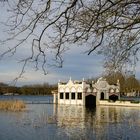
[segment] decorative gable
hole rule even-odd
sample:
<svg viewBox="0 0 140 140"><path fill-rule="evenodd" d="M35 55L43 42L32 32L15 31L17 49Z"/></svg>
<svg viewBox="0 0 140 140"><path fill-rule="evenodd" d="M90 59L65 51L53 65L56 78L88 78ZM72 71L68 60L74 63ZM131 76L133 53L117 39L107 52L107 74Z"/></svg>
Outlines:
<svg viewBox="0 0 140 140"><path fill-rule="evenodd" d="M72 82L71 77L69 81L68 80L67 86L71 87L72 86L74 85L73 80Z"/></svg>

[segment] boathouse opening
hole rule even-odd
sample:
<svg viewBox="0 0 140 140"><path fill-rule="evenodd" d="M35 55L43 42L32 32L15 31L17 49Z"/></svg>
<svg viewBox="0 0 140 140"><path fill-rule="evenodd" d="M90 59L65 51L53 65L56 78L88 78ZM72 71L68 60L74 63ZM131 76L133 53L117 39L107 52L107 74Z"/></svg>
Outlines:
<svg viewBox="0 0 140 140"><path fill-rule="evenodd" d="M100 99L103 100L104 100L104 92L101 92L101 96Z"/></svg>
<svg viewBox="0 0 140 140"><path fill-rule="evenodd" d="M89 95L85 97L85 103L86 107L95 107L96 105L96 96L92 95Z"/></svg>
<svg viewBox="0 0 140 140"><path fill-rule="evenodd" d="M109 99L114 101L114 103L117 99L118 101L118 96L114 94L112 95L111 96L110 94Z"/></svg>

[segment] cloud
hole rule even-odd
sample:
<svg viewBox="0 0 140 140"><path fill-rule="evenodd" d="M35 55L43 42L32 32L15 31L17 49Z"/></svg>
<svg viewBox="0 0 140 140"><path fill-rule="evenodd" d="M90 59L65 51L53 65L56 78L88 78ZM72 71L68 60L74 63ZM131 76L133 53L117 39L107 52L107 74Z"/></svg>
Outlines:
<svg viewBox="0 0 140 140"><path fill-rule="evenodd" d="M44 75L42 71L35 71L32 66L27 67L26 72L21 79L18 80L18 85L33 84L41 84L45 82L47 82L51 84L56 84L59 80L66 81L70 78L68 77L72 77L73 80L80 80L84 77L85 78L89 78L100 75L102 71L102 59L98 55L94 55L88 56L85 54L79 52L77 48L76 51L73 49L65 54L64 55L64 64L62 68L52 67L51 67L48 69L49 73L50 74ZM18 76L21 70L22 66L22 64L19 65L16 60L10 59L9 62L7 58L0 63L0 71L1 81L10 83L10 79L11 81L16 77ZM25 55L27 55L29 53L25 51Z"/></svg>

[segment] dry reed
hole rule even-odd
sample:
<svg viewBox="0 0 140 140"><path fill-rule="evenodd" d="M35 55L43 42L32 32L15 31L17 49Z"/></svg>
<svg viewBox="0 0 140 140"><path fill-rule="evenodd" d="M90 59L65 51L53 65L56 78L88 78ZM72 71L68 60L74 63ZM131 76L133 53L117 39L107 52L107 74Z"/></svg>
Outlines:
<svg viewBox="0 0 140 140"><path fill-rule="evenodd" d="M0 101L0 110L9 111L23 111L21 110L25 109L26 106L24 102L19 100L3 100L5 101Z"/></svg>

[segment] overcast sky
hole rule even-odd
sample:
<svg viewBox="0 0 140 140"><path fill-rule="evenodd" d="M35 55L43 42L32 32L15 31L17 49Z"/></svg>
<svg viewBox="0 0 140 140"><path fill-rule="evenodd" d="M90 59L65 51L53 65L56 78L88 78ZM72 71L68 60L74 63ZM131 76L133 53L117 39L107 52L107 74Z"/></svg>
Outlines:
<svg viewBox="0 0 140 140"><path fill-rule="evenodd" d="M63 54L64 61L63 66L62 68L52 67L48 67L48 74L44 75L42 71L35 71L33 67L31 65L26 68L26 72L23 76L23 78L19 79L17 85L22 86L22 85L33 84L41 84L46 82L52 84L56 84L59 80L66 81L71 77L74 80L82 80L82 78L86 78L85 79L93 77L99 77L104 72L103 65L103 57L98 55L94 53L88 56L88 55L84 53L83 47L87 47L85 46L77 47L76 45L72 45L70 50L69 50ZM10 57L8 56L1 60L0 63L0 82L11 83L13 79L17 77L19 74L22 68L22 64L18 62L20 57L23 56L28 56L29 52L27 48L29 44L27 43L25 47L16 54L16 57ZM1 22L6 20L7 14L5 9L1 3L0 6L0 13L1 11L0 22ZM3 32L5 28L5 26L1 24L0 25L0 39L4 39L6 34L6 33ZM140 75L139 68L140 70L139 63L136 68L136 74L139 79ZM9 46L0 45L0 52L1 52L7 48Z"/></svg>

